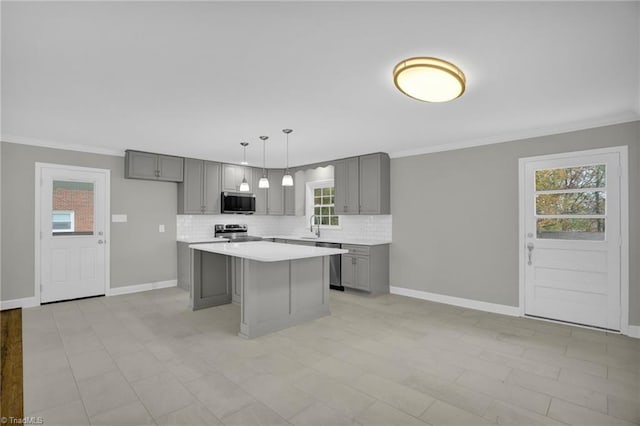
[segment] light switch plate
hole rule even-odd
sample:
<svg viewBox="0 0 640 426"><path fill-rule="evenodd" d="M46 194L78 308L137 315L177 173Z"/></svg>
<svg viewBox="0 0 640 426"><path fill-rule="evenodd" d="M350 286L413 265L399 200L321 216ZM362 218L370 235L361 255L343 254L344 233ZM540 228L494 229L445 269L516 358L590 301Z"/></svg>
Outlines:
<svg viewBox="0 0 640 426"><path fill-rule="evenodd" d="M127 222L127 215L125 214L113 214L112 217L112 222L114 223L123 222Z"/></svg>
<svg viewBox="0 0 640 426"><path fill-rule="evenodd" d="M165 231L165 225L161 224L159 226L159 231L160 233L164 233Z"/></svg>

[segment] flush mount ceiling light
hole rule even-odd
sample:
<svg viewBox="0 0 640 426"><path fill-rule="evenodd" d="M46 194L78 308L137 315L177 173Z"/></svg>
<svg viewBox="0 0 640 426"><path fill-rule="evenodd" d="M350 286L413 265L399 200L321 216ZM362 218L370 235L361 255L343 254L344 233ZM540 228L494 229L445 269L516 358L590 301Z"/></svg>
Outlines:
<svg viewBox="0 0 640 426"><path fill-rule="evenodd" d="M293 178L289 171L288 166L288 158L289 148L288 144L289 140L289 134L294 130L290 129L283 129L282 132L285 133L286 137L286 166L285 173L282 179L282 186L293 186L294 184Z"/></svg>
<svg viewBox="0 0 640 426"><path fill-rule="evenodd" d="M434 57L413 57L402 61L396 65L393 71L394 84L401 92L410 97L424 102L446 102L457 98L464 93L466 84L465 75L458 67L451 63Z"/></svg>
<svg viewBox="0 0 640 426"><path fill-rule="evenodd" d="M243 178L240 186L239 189L240 192L248 192L250 191L250 187L246 179L246 168L247 167L243 167ZM246 160L246 147L247 147L249 143L247 142L242 142L240 143L243 148L243 161L240 163L244 166L248 164Z"/></svg>

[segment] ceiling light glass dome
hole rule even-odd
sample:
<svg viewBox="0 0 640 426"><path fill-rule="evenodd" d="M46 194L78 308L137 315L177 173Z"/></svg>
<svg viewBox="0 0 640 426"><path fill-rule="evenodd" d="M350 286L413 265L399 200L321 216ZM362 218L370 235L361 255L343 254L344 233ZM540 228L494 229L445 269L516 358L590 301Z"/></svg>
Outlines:
<svg viewBox="0 0 640 426"><path fill-rule="evenodd" d="M445 102L458 98L464 93L466 85L466 79L464 74L458 67L451 63L434 57L414 57L402 61L395 66L393 73L395 86L404 94L418 100L428 102Z"/></svg>

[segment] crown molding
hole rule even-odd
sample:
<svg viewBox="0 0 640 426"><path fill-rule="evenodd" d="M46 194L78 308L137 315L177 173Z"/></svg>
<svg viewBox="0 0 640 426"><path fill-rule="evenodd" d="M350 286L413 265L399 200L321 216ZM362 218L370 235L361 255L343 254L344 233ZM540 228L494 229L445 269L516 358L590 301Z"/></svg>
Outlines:
<svg viewBox="0 0 640 426"><path fill-rule="evenodd" d="M74 151L96 154L124 157L124 151L120 150L83 145L73 144L68 144L55 141L31 138L19 136L3 134L1 137L2 142L13 143L18 144L35 146L54 149Z"/></svg>
<svg viewBox="0 0 640 426"><path fill-rule="evenodd" d="M601 119L570 123L542 128L524 130L507 134L483 138L466 140L410 150L396 151L389 154L391 158L397 158L448 151L474 147L515 141L520 140L585 130L636 121L640 120L640 113L635 111L630 111L619 115Z"/></svg>

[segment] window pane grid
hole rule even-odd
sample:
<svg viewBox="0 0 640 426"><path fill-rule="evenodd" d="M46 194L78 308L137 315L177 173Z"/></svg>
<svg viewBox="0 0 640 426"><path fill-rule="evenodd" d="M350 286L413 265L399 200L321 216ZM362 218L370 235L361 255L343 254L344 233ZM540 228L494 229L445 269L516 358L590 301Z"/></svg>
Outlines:
<svg viewBox="0 0 640 426"><path fill-rule="evenodd" d="M330 226L339 226L339 220L337 215L335 215L334 202L335 202L334 195L334 187L322 187L320 188L314 188L314 207L313 211L315 216L313 220L313 225Z"/></svg>
<svg viewBox="0 0 640 426"><path fill-rule="evenodd" d="M588 240L601 241L605 240L606 204L606 166L601 164L563 168L535 170L535 217L537 238L544 239L573 240Z"/></svg>

